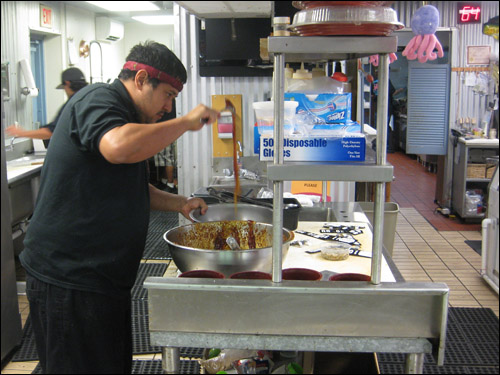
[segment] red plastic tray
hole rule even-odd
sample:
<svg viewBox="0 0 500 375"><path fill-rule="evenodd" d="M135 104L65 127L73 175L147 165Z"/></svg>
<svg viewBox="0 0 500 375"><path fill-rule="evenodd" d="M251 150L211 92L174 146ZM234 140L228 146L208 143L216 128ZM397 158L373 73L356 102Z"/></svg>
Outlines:
<svg viewBox="0 0 500 375"><path fill-rule="evenodd" d="M300 9L308 9L326 6L353 6L376 7L387 7L391 5L394 1L293 1L292 4L295 8Z"/></svg>
<svg viewBox="0 0 500 375"><path fill-rule="evenodd" d="M382 23L378 24L374 23L359 24L345 23L336 23L334 24L328 24L306 25L298 26L290 28L290 30L296 32L301 36L322 36L345 35L382 36L389 36L392 32L401 28L400 26L391 24Z"/></svg>

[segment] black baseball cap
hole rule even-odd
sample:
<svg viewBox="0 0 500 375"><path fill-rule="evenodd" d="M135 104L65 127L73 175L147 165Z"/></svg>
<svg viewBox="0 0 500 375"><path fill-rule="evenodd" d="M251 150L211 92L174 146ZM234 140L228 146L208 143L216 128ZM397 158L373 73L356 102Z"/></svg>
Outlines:
<svg viewBox="0 0 500 375"><path fill-rule="evenodd" d="M66 81L81 81L85 82L85 77L83 73L80 69L73 67L67 69L63 71L61 76L62 82L61 84L56 87L56 89L63 89Z"/></svg>

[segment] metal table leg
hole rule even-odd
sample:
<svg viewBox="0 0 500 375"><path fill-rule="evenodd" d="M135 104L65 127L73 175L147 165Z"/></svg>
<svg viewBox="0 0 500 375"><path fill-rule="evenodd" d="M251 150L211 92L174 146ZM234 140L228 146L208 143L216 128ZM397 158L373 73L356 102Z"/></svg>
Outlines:
<svg viewBox="0 0 500 375"><path fill-rule="evenodd" d="M179 347L162 347L162 369L164 373L171 374L179 374L180 368L180 362Z"/></svg>
<svg viewBox="0 0 500 375"><path fill-rule="evenodd" d="M424 353L409 353L411 354L406 354L405 369L405 373L408 374L422 374L423 372L424 358Z"/></svg>

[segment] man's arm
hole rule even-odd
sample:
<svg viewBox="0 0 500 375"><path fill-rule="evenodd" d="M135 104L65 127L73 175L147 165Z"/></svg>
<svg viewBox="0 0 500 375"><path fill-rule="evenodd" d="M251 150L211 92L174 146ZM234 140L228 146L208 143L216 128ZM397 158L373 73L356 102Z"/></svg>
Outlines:
<svg viewBox="0 0 500 375"><path fill-rule="evenodd" d="M47 140L45 139L50 139L52 135L52 131L47 128L42 128L35 130L25 130L15 125L13 125L6 128L5 130L8 135L15 137L25 137L29 138Z"/></svg>
<svg viewBox="0 0 500 375"><path fill-rule="evenodd" d="M189 213L194 209L201 208L201 213L204 214L208 207L202 198L189 198L179 195L169 193L156 188L150 184L149 186L150 196L150 208L153 210L178 212L184 215L188 219L192 221L189 217Z"/></svg>
<svg viewBox="0 0 500 375"><path fill-rule="evenodd" d="M102 155L111 163L117 164L126 163L134 163L146 160L156 154L167 146L172 143L187 131L193 131L200 130L204 125L213 123L217 118L218 112L211 109L203 105L199 105L185 116L170 120L153 124L145 124L129 123L112 129L105 134L102 138L99 145L99 149Z"/></svg>

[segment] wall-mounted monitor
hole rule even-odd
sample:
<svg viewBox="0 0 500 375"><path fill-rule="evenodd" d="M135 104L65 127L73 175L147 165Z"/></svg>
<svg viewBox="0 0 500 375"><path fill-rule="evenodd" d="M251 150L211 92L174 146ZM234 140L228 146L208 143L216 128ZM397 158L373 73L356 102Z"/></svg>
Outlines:
<svg viewBox="0 0 500 375"><path fill-rule="evenodd" d="M244 18L224 19L218 18L198 21L199 35L199 66L200 76L219 77L254 76L272 76L273 68L272 61L263 61L260 56L260 39L268 37L272 33L271 18Z"/></svg>

